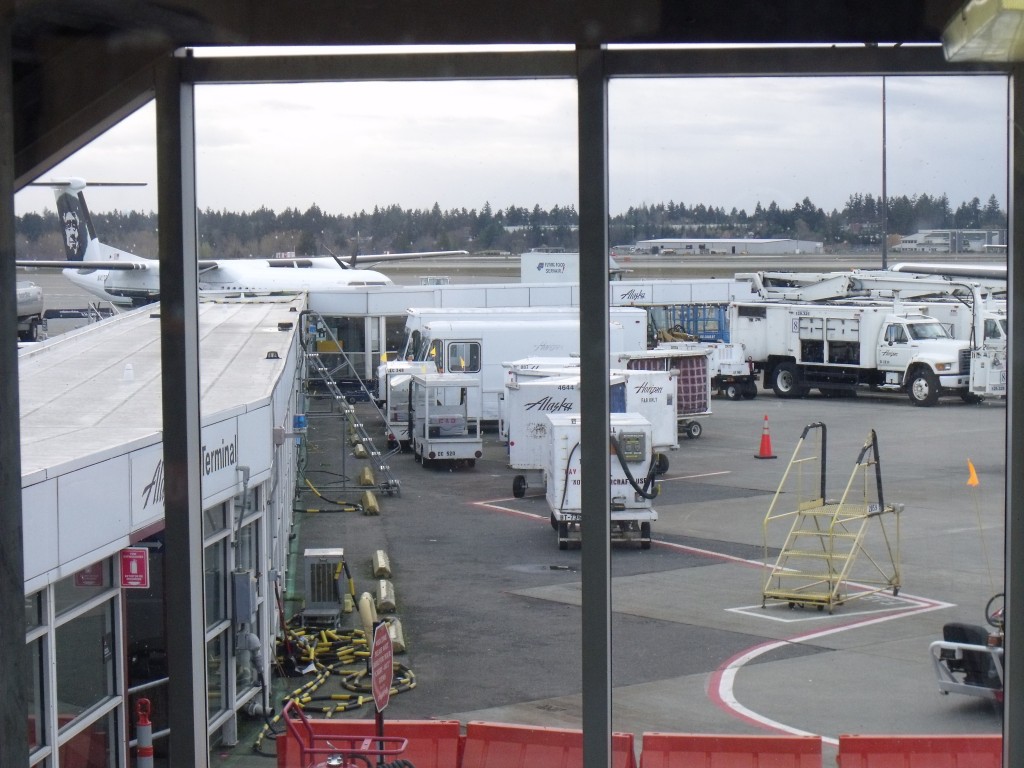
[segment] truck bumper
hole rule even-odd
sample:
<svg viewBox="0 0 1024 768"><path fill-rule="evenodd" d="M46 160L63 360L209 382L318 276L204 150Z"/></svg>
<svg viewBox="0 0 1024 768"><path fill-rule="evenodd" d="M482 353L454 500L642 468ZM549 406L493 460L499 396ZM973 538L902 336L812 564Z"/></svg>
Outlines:
<svg viewBox="0 0 1024 768"><path fill-rule="evenodd" d="M942 388L953 389L965 389L970 387L970 376L966 374L956 374L954 375L939 375L939 383Z"/></svg>

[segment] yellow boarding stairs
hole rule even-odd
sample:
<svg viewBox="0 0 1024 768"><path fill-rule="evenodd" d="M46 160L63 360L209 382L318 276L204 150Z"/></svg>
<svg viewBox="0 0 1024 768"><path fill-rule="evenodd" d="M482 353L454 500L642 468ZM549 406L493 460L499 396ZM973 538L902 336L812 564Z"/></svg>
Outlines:
<svg viewBox="0 0 1024 768"><path fill-rule="evenodd" d="M769 599L787 601L790 607L817 606L818 610L829 610L850 600L890 590L894 597L900 590L899 521L903 504L884 504L877 436L872 429L860 452L842 496L838 501L826 499L826 425L815 422L805 427L763 522L764 562L769 572L762 591L762 608ZM770 543L787 522L790 527L774 564L770 566ZM817 455L806 457L805 441L812 430L818 435ZM795 486L796 508L783 509L783 505L795 495L786 489Z"/></svg>

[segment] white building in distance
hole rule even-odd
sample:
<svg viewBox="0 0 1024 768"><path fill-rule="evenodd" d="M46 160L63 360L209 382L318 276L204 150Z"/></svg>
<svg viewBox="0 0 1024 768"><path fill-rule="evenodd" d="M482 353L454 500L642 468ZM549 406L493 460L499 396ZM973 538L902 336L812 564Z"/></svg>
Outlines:
<svg viewBox="0 0 1024 768"><path fill-rule="evenodd" d="M800 240L784 238L662 238L636 241L635 252L665 255L729 255L752 254L819 254L823 252L823 243L819 241Z"/></svg>

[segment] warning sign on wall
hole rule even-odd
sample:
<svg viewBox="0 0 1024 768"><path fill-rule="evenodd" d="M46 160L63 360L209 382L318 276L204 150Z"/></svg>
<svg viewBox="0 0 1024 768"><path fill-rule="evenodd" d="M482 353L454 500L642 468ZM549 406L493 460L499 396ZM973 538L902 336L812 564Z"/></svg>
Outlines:
<svg viewBox="0 0 1024 768"><path fill-rule="evenodd" d="M148 589L150 585L149 572L148 549L144 547L133 547L120 550L120 587L125 588L135 588Z"/></svg>

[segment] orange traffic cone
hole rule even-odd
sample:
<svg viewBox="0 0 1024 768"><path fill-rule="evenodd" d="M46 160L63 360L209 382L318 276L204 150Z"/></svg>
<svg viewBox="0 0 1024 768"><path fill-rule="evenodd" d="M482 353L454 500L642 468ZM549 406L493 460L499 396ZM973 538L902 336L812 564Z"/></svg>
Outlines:
<svg viewBox="0 0 1024 768"><path fill-rule="evenodd" d="M769 432L768 417L766 414L764 418L761 440L759 452L755 457L759 459L774 459L778 457L772 451L771 441Z"/></svg>

